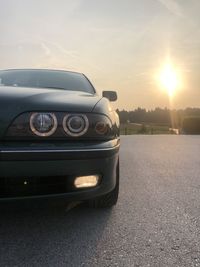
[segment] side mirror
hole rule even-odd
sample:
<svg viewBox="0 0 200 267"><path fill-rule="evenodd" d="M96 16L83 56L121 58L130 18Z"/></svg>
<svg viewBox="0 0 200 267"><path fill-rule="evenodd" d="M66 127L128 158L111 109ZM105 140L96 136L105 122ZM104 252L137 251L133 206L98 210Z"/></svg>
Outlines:
<svg viewBox="0 0 200 267"><path fill-rule="evenodd" d="M117 100L117 93L114 91L103 91L102 96L108 99L108 100L113 102Z"/></svg>

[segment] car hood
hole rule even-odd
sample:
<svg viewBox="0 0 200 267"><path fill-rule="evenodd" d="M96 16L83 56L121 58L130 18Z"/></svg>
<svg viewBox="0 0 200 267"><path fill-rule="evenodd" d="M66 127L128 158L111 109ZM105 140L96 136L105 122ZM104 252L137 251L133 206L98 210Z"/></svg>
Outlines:
<svg viewBox="0 0 200 267"><path fill-rule="evenodd" d="M8 87L2 86L0 89L0 136L1 138L8 127L15 117L22 113L32 111L55 111L78 112L91 112L102 97L95 95L78 91L70 91L55 89L26 88L22 87Z"/></svg>

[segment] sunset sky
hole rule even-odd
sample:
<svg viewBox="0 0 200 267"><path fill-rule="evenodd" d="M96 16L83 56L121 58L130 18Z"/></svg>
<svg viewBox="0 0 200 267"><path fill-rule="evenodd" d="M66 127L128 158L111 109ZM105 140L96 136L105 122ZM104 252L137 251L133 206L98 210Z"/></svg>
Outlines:
<svg viewBox="0 0 200 267"><path fill-rule="evenodd" d="M117 90L119 98L117 108L130 110L139 106L149 109L156 107L169 107L169 97L163 85L159 81L159 76L167 61L172 65L179 81L172 101L173 108L200 107L200 0L84 0L0 0L1 7L0 12L0 69L11 68L47 68L71 70L85 73L99 92L103 90Z"/></svg>

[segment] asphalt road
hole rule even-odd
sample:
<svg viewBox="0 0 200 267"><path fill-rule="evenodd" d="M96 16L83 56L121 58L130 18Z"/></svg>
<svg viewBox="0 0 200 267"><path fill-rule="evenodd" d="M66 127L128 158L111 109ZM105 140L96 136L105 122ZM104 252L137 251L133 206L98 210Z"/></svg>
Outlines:
<svg viewBox="0 0 200 267"><path fill-rule="evenodd" d="M150 266L154 267L159 266L200 266L200 136L130 136L121 138L121 184L119 201L117 206L111 210L92 210L79 205L71 209L66 210L62 206L52 205L45 207L38 203L31 205L25 203L11 204L0 204L0 266L79 266L138 266Z"/></svg>

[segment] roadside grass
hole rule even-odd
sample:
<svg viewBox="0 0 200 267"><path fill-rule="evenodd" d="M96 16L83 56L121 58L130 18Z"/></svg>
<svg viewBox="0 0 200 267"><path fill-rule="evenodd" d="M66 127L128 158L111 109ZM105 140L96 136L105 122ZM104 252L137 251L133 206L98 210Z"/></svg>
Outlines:
<svg viewBox="0 0 200 267"><path fill-rule="evenodd" d="M175 134L175 133L172 129L171 130L169 125L164 124L148 123L149 124L141 123L143 124L135 123L122 123L120 127L120 134L123 135L143 134L151 135L152 134Z"/></svg>

